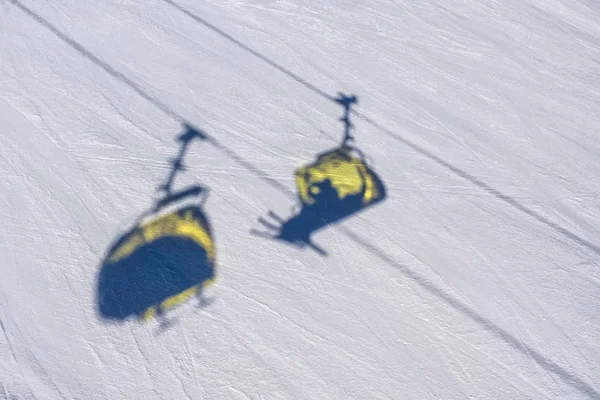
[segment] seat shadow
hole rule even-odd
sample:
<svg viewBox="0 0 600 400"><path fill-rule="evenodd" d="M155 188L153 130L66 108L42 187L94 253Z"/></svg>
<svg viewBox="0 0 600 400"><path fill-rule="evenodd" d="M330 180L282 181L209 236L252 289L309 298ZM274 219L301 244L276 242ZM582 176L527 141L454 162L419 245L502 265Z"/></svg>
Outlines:
<svg viewBox="0 0 600 400"><path fill-rule="evenodd" d="M352 106L358 102L357 97L340 94L335 100L344 108L344 115L340 119L344 124L344 135L341 145L317 155L315 161L296 170L295 177L300 209L287 220L269 210L267 218L261 217L258 221L266 230L253 230L252 233L258 236L275 239L290 243L298 247L309 247L323 255L327 255L326 251L312 240L312 235L319 230L364 210L384 200L386 196L386 189L381 179L367 163L363 154L353 143L355 138L350 134L353 126L349 118Z"/></svg>
<svg viewBox="0 0 600 400"><path fill-rule="evenodd" d="M184 169L183 158L191 142L196 139L204 139L204 134L188 125L185 130L177 139L181 146L178 156L171 161L171 169L167 182L158 188L163 194L150 210L143 213L128 231L118 237L109 247L99 271L97 285L97 311L103 319L120 321L134 317L143 322L157 318L163 327L172 324L167 315L167 311L192 298L197 298L200 307L210 302L204 297L203 289L215 281L216 276L215 259L216 255L212 229L204 210L204 204L208 196L208 189L197 184L174 192L173 186L176 175Z"/></svg>

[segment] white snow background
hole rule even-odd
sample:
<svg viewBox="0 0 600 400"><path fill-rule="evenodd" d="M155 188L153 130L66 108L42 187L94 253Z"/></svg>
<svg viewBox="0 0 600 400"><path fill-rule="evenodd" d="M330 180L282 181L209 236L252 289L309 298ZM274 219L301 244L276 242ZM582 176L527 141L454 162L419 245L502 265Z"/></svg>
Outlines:
<svg viewBox="0 0 600 400"><path fill-rule="evenodd" d="M350 0L60 0L0 0L0 398L7 399L564 399L600 399L600 4L594 0ZM209 140L192 144L177 184L200 183L211 189L205 210L214 227L219 275L209 294L215 301L203 309L189 302L176 309L177 322L162 332L155 323L107 323L96 314L96 277L106 249L156 198L156 189L168 173L184 121L204 130ZM331 99L340 91L359 95L354 116L356 142L388 188L386 200L314 235L329 256L249 234L269 209L287 217L296 201L294 171L341 140L340 107Z"/></svg>

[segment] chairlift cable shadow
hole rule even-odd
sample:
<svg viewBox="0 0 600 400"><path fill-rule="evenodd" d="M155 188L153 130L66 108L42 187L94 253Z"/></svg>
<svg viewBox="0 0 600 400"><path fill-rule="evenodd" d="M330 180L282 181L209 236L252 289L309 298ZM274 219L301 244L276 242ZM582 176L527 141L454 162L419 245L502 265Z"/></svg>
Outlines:
<svg viewBox="0 0 600 400"><path fill-rule="evenodd" d="M381 261L398 270L407 278L418 284L421 288L434 295L475 322L483 329L521 353L531 357L534 362L546 371L561 379L564 383L590 399L600 399L600 392L584 379L567 370L537 350L524 344L513 335L465 304L449 295L443 288L437 286L405 265L396 261L372 242L348 229L340 227L345 236L375 256ZM398 134L381 125L371 118L355 110L353 113L383 132L403 142L417 152L429 158L470 182L555 230L596 254L600 254L600 247L530 209L469 174ZM176 121L186 123L186 119L148 92L138 84L96 56L79 43L68 36L47 20L18 0L7 0L80 54L95 64L116 79L122 82L143 98ZM254 50L170 0L164 0L212 30L235 43L325 98L332 100L333 97ZM252 164L212 136L207 136L206 141L223 152L245 168L254 173L261 179L287 196L293 196L292 192L285 186Z"/></svg>

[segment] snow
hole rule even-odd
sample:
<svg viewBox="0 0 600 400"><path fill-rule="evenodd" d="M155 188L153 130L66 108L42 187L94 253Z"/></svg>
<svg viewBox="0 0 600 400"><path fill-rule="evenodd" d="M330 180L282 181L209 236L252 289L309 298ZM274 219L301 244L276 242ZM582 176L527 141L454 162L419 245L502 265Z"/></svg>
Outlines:
<svg viewBox="0 0 600 400"><path fill-rule="evenodd" d="M0 398L19 399L600 399L600 148L600 5L590 0L421 1L391 0L322 1L66 0L0 0L0 333ZM97 313L97 278L107 251L159 197L156 190L168 176L185 122L203 131L208 139L191 143L175 185L199 184L211 191L204 208L214 230L218 278L206 291L212 302L201 308L193 299L167 312L173 323L162 329L157 321L109 321ZM387 187L387 199L316 233L313 238L329 255L250 234L270 209L287 218L298 203L294 171L340 143L342 108L332 100L339 91L356 94L360 100L352 117L357 144Z"/></svg>

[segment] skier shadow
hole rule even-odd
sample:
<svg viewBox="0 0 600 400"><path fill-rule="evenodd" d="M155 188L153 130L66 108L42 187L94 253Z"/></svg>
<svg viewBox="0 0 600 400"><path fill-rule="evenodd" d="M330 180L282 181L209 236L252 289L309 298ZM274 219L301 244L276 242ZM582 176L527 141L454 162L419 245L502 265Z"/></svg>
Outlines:
<svg viewBox="0 0 600 400"><path fill-rule="evenodd" d="M194 297L198 299L198 306L205 306L211 301L203 296L203 288L212 283L216 278L215 261L215 249L211 226L203 210L208 190L197 184L174 192L172 188L176 174L185 169L182 161L189 144L195 139L206 139L203 133L186 125L186 131L176 139L181 145L178 156L171 161L171 172L165 184L159 187L162 196L151 209L141 215L131 229L115 240L106 253L97 279L97 311L103 319L122 321L135 316L140 321L158 320L162 329L167 327L174 321L168 319L166 311Z"/></svg>
<svg viewBox="0 0 600 400"><path fill-rule="evenodd" d="M295 170L295 177L301 209L286 220L271 211L267 212L271 221L261 217L257 220L265 227L266 231L251 230L254 235L284 241L301 248L309 247L324 256L328 255L325 250L313 242L311 235L317 231L344 219L384 200L386 196L386 189L380 177L368 166L363 153L351 144L355 140L350 132L353 126L349 118L352 105L357 103L357 97L340 94L335 100L344 107L344 116L340 118L344 125L344 137L340 146L317 155L315 162Z"/></svg>

